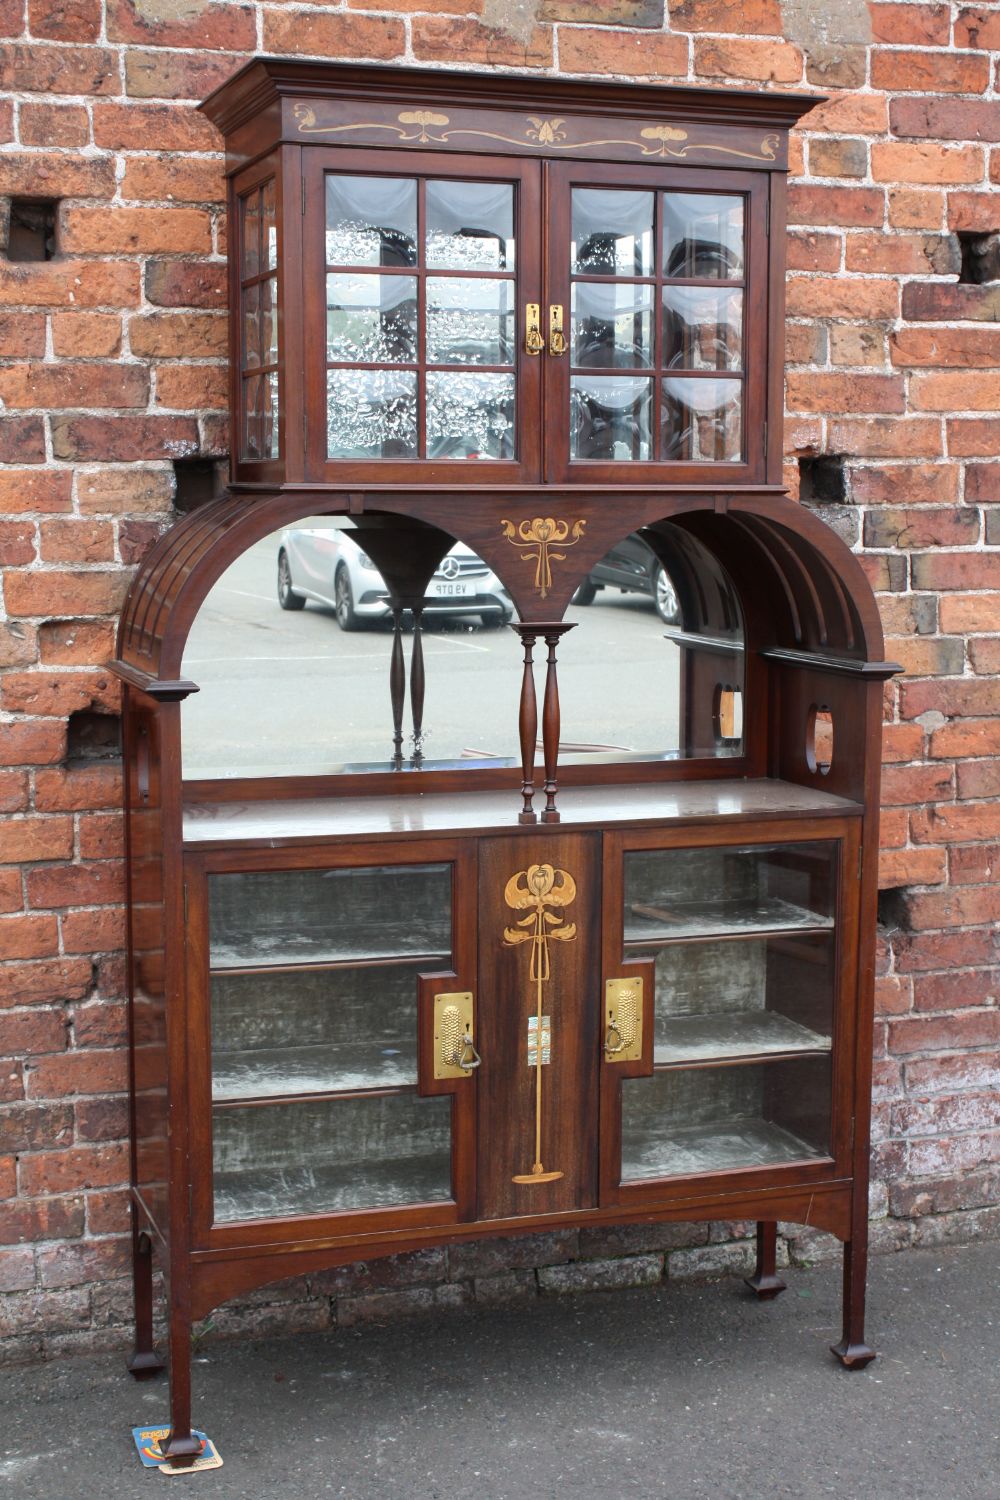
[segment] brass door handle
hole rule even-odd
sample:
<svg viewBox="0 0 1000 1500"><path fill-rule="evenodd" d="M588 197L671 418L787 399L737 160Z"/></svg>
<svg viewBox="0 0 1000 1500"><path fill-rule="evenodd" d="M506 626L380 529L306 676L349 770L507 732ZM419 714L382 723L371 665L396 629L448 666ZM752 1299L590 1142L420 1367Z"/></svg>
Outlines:
<svg viewBox="0 0 1000 1500"><path fill-rule="evenodd" d="M554 356L561 356L567 352L567 344L563 329L563 306L554 304L549 306L549 353Z"/></svg>
<svg viewBox="0 0 1000 1500"><path fill-rule="evenodd" d="M540 325L540 304L528 303L526 307L524 348L526 353L533 356L540 354L545 347Z"/></svg>
<svg viewBox="0 0 1000 1500"><path fill-rule="evenodd" d="M466 1072L470 1072L481 1065L481 1057L474 1045L470 1026L468 1023L460 1043L456 1057L457 1066Z"/></svg>
<svg viewBox="0 0 1000 1500"><path fill-rule="evenodd" d="M643 983L641 975L626 979L613 979L606 982L607 1022L604 1041L604 1054L607 1061L621 1062L640 1059L642 1055Z"/></svg>
<svg viewBox="0 0 1000 1500"><path fill-rule="evenodd" d="M434 1035L433 1068L435 1079L468 1077L482 1062L473 1040L473 1014L474 998L471 991L438 994L434 998Z"/></svg>

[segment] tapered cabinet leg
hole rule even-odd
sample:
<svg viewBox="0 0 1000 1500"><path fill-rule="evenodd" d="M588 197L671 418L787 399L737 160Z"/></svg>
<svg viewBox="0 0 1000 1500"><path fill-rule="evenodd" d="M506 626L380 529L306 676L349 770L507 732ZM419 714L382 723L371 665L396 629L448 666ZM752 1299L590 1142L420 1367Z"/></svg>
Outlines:
<svg viewBox="0 0 1000 1500"><path fill-rule="evenodd" d="M832 1347L832 1352L847 1369L862 1369L876 1358L876 1353L865 1342L864 1331L867 1252L867 1225L865 1222L844 1245L843 1296L843 1336L840 1342Z"/></svg>
<svg viewBox="0 0 1000 1500"><path fill-rule="evenodd" d="M191 1328L187 1312L172 1306L170 1315L169 1348L170 1409L171 1427L163 1450L175 1461L192 1460L200 1453L200 1441L191 1434Z"/></svg>
<svg viewBox="0 0 1000 1500"><path fill-rule="evenodd" d="M774 1298L786 1289L786 1284L776 1273L777 1222L773 1221L759 1221L757 1225L756 1238L756 1264L754 1274L744 1279L745 1283L756 1295L760 1300L769 1300Z"/></svg>
<svg viewBox="0 0 1000 1500"><path fill-rule="evenodd" d="M164 1370L164 1362L155 1350L153 1338L153 1263L151 1239L148 1233L134 1229L132 1238L135 1323L135 1341L133 1350L128 1362L128 1369L137 1380L148 1379Z"/></svg>

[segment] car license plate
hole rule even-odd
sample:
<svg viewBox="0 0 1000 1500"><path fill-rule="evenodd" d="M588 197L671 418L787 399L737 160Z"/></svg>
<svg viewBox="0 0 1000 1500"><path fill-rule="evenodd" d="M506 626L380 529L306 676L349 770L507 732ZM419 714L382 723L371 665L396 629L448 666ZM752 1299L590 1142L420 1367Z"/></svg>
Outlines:
<svg viewBox="0 0 1000 1500"><path fill-rule="evenodd" d="M452 598L467 597L469 593L469 585L464 582L435 582L432 586L432 596L440 598Z"/></svg>

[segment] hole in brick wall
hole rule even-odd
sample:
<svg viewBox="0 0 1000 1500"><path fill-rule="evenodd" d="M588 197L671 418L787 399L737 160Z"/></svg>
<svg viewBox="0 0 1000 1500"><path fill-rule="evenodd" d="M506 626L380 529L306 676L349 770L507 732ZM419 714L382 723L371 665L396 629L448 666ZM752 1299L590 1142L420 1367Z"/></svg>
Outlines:
<svg viewBox="0 0 1000 1500"><path fill-rule="evenodd" d="M84 709L71 714L68 721L66 758L68 762L83 763L107 762L121 758L121 723L120 716Z"/></svg>
<svg viewBox="0 0 1000 1500"><path fill-rule="evenodd" d="M227 470L227 463L211 459L195 457L175 460L173 464L175 479L174 507L178 512L186 514L211 501L219 495L224 487Z"/></svg>
<svg viewBox="0 0 1000 1500"><path fill-rule="evenodd" d="M1000 280L1000 231L987 232L959 231L958 238L961 254L961 265L958 279L960 284L982 284Z"/></svg>
<svg viewBox="0 0 1000 1500"><path fill-rule="evenodd" d="M905 929L908 924L908 916L906 906L906 888L898 887L878 891L877 914L878 925L887 930Z"/></svg>
<svg viewBox="0 0 1000 1500"><path fill-rule="evenodd" d="M10 199L7 244L7 259L16 262L49 261L55 255L57 203L52 200L20 199Z"/></svg>
<svg viewBox="0 0 1000 1500"><path fill-rule="evenodd" d="M819 455L799 458L800 500L822 503L844 502L847 496L847 481L845 461L843 455Z"/></svg>

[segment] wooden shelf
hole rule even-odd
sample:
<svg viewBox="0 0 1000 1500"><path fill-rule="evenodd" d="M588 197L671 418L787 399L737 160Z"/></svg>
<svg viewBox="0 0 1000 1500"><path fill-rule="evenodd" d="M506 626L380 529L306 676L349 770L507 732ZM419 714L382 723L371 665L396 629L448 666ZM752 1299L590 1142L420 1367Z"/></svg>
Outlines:
<svg viewBox="0 0 1000 1500"><path fill-rule="evenodd" d="M501 830L515 828L521 799L513 790L505 792L436 793L332 799L313 798L189 804L184 813L184 842L191 847L265 844L269 848L304 841L338 838L394 839L420 834ZM737 823L761 818L836 817L862 812L859 804L829 793L778 780L758 779L741 781L709 781L580 788L564 787L558 796L562 827L601 828L622 823L657 826L714 820Z"/></svg>
<svg viewBox="0 0 1000 1500"><path fill-rule="evenodd" d="M733 1012L671 1018L661 1023L654 1045L654 1067L678 1066L710 1060L728 1060L745 1057L757 1060L773 1056L804 1053L830 1052L832 1043L830 1035L822 1035L775 1011L756 1010L749 1012Z"/></svg>

